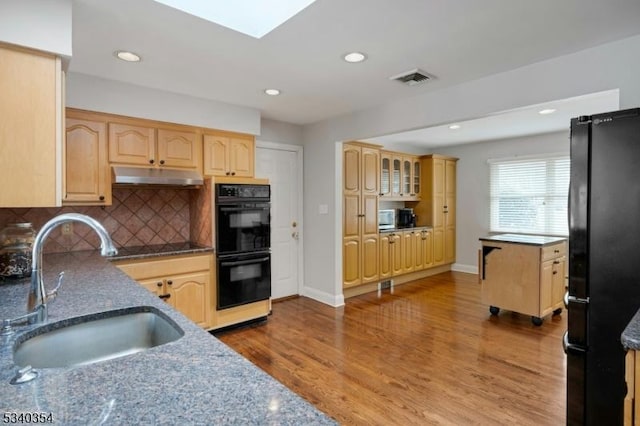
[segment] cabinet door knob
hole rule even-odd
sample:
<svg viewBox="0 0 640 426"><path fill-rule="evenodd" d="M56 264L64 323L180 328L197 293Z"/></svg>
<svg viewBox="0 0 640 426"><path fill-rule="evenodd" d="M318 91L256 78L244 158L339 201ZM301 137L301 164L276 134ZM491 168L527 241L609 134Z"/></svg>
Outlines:
<svg viewBox="0 0 640 426"><path fill-rule="evenodd" d="M230 174L230 172L226 172L226 175L229 176Z"/></svg>
<svg viewBox="0 0 640 426"><path fill-rule="evenodd" d="M167 280L167 284L170 285L174 284L173 283L172 280Z"/></svg>
<svg viewBox="0 0 640 426"><path fill-rule="evenodd" d="M150 164L154 164L155 162L155 160L154 159L150 159L149 162Z"/></svg>
<svg viewBox="0 0 640 426"><path fill-rule="evenodd" d="M156 283L157 287L162 287L163 285L163 283L162 282L158 282Z"/></svg>
<svg viewBox="0 0 640 426"><path fill-rule="evenodd" d="M104 195L100 195L99 198L100 201L104 201L105 200L105 196Z"/></svg>
<svg viewBox="0 0 640 426"><path fill-rule="evenodd" d="M164 294L166 295L161 295L158 297L164 300L168 299L172 296L170 294Z"/></svg>
<svg viewBox="0 0 640 426"><path fill-rule="evenodd" d="M159 164L160 162L160 165L164 165L165 164L165 160L160 160Z"/></svg>

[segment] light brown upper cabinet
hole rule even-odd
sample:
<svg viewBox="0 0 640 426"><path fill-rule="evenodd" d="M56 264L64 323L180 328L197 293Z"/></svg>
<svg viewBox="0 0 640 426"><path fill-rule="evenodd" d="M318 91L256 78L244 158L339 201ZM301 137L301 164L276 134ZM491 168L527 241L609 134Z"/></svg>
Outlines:
<svg viewBox="0 0 640 426"><path fill-rule="evenodd" d="M253 137L248 135L212 134L204 134L204 174L211 176L254 177L255 161L255 142Z"/></svg>
<svg viewBox="0 0 640 426"><path fill-rule="evenodd" d="M66 127L66 134L64 146L63 181L63 205L112 205L110 173L107 150L107 123L96 119L79 111L67 110Z"/></svg>
<svg viewBox="0 0 640 426"><path fill-rule="evenodd" d="M380 175L380 158L378 146L350 143L343 145L343 286L346 288L379 280L379 258L380 254L378 228L378 203Z"/></svg>
<svg viewBox="0 0 640 426"><path fill-rule="evenodd" d="M15 47L0 43L0 181L4 182L0 195L0 207L51 207L60 205L62 196L61 161L63 130L63 77L60 58L33 50Z"/></svg>
<svg viewBox="0 0 640 426"><path fill-rule="evenodd" d="M381 162L380 183L380 198L387 200L410 201L416 201L420 199L421 184L420 161L418 157L396 152L382 151L380 153Z"/></svg>
<svg viewBox="0 0 640 426"><path fill-rule="evenodd" d="M422 181L426 183L423 192L423 199L414 209L419 221L420 226L433 226L433 261L434 266L455 262L456 252L456 158L434 154L421 157L422 161Z"/></svg>
<svg viewBox="0 0 640 426"><path fill-rule="evenodd" d="M143 123L122 123L114 122L109 124L109 163L114 164L123 164L143 166L194 169L200 169L201 148L200 143L200 134L194 131L182 130L167 128L157 128L153 126L148 126Z"/></svg>

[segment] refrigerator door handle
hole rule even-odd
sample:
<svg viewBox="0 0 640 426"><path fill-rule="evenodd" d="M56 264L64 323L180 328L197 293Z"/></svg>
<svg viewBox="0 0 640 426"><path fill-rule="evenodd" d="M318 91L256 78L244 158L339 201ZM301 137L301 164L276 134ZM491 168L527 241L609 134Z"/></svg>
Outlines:
<svg viewBox="0 0 640 426"><path fill-rule="evenodd" d="M563 336L562 339L562 344L564 353L568 355L569 351L576 353L576 352L580 353L584 353L586 352L586 348L573 344L569 343L568 340L568 331L566 331Z"/></svg>
<svg viewBox="0 0 640 426"><path fill-rule="evenodd" d="M580 298L573 296L569 296L567 291L565 295L565 306L569 307L568 306L568 302L574 303L589 304L589 297L585 298Z"/></svg>
<svg viewBox="0 0 640 426"><path fill-rule="evenodd" d="M564 295L563 300L565 308L566 309L568 308L569 300L569 293L567 290Z"/></svg>

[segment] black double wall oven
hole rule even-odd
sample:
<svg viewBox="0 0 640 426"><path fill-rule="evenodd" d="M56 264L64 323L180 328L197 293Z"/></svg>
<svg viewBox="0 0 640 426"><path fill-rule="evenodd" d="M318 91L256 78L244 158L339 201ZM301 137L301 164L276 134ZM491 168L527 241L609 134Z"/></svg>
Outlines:
<svg viewBox="0 0 640 426"><path fill-rule="evenodd" d="M270 186L259 184L215 184L215 193L216 243L217 261L217 309L220 310L268 299L271 295L270 229Z"/></svg>

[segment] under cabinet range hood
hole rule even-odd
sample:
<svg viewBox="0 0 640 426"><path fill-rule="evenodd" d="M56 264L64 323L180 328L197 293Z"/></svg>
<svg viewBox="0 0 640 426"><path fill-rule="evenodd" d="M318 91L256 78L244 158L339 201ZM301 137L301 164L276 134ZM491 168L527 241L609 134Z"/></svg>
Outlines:
<svg viewBox="0 0 640 426"><path fill-rule="evenodd" d="M197 171L191 170L182 170L163 168L149 168L137 167L113 166L113 184L136 185L158 185L181 186L197 186L203 184L203 178Z"/></svg>

